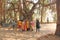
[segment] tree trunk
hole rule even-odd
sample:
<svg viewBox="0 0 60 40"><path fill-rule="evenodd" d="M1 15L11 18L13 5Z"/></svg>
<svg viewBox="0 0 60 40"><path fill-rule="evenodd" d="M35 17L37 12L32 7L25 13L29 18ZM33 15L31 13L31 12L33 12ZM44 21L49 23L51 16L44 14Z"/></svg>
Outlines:
<svg viewBox="0 0 60 40"><path fill-rule="evenodd" d="M56 0L57 8L57 26L56 33L55 34L60 36L60 0Z"/></svg>
<svg viewBox="0 0 60 40"><path fill-rule="evenodd" d="M2 0L0 0L0 23L2 19Z"/></svg>

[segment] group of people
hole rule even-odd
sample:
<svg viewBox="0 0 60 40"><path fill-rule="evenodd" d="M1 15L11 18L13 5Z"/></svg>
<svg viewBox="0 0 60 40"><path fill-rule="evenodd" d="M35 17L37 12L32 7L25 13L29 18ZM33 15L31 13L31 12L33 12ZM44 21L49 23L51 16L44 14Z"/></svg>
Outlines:
<svg viewBox="0 0 60 40"><path fill-rule="evenodd" d="M29 27L29 21L28 20L22 21L19 20L17 23L18 26L17 27L23 31L27 31L27 30Z"/></svg>
<svg viewBox="0 0 60 40"><path fill-rule="evenodd" d="M16 22L13 20L10 24L12 25L13 29L16 27L20 30L24 31L28 31L33 30L35 26L36 26L36 32L39 31L40 27L40 23L38 19L36 19L36 22L30 21L29 23L29 20L23 20L25 21L19 20ZM16 25L17 23L17 27ZM36 25L35 25L35 24L36 24Z"/></svg>
<svg viewBox="0 0 60 40"><path fill-rule="evenodd" d="M18 24L18 28L22 30L23 31L28 31L32 30L33 32L33 30L35 26L34 27L35 23L33 22L34 21L30 22L27 20L26 20L23 22L19 20L17 24ZM38 19L36 19L36 32L40 30L40 23Z"/></svg>
<svg viewBox="0 0 60 40"><path fill-rule="evenodd" d="M17 23L18 26L16 27L18 28L22 30L22 31L26 31L33 30L34 26L34 22L33 21L29 22L29 20L25 20L23 21L19 20Z"/></svg>

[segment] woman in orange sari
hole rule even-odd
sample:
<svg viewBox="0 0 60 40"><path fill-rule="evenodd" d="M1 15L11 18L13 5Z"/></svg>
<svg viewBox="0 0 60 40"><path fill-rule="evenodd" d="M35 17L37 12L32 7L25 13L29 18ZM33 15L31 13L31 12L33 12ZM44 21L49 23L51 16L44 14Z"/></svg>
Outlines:
<svg viewBox="0 0 60 40"><path fill-rule="evenodd" d="M22 26L24 31L28 31L27 30L29 27L29 22L30 21L26 20L23 22L23 26Z"/></svg>
<svg viewBox="0 0 60 40"><path fill-rule="evenodd" d="M28 30L27 29L27 25L25 20L24 25L24 31Z"/></svg>
<svg viewBox="0 0 60 40"><path fill-rule="evenodd" d="M21 29L22 25L22 21L19 20L18 23L18 28Z"/></svg>

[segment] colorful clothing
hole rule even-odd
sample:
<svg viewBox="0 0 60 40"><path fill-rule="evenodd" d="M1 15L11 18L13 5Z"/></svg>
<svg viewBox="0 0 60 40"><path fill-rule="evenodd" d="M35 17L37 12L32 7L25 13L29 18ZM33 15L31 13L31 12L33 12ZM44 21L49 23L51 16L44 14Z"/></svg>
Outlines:
<svg viewBox="0 0 60 40"><path fill-rule="evenodd" d="M21 28L22 26L22 22L20 21L18 21L18 28Z"/></svg>

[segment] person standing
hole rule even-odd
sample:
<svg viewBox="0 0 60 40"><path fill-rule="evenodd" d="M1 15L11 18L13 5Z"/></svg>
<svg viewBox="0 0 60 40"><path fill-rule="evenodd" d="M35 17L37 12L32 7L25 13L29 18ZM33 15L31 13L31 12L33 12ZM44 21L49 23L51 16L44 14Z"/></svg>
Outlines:
<svg viewBox="0 0 60 40"><path fill-rule="evenodd" d="M40 31L40 23L38 19L36 19L36 32Z"/></svg>
<svg viewBox="0 0 60 40"><path fill-rule="evenodd" d="M12 24L13 30L16 26L16 23L14 19L12 22Z"/></svg>
<svg viewBox="0 0 60 40"><path fill-rule="evenodd" d="M22 21L20 19L18 22L18 27L20 31L22 28Z"/></svg>

